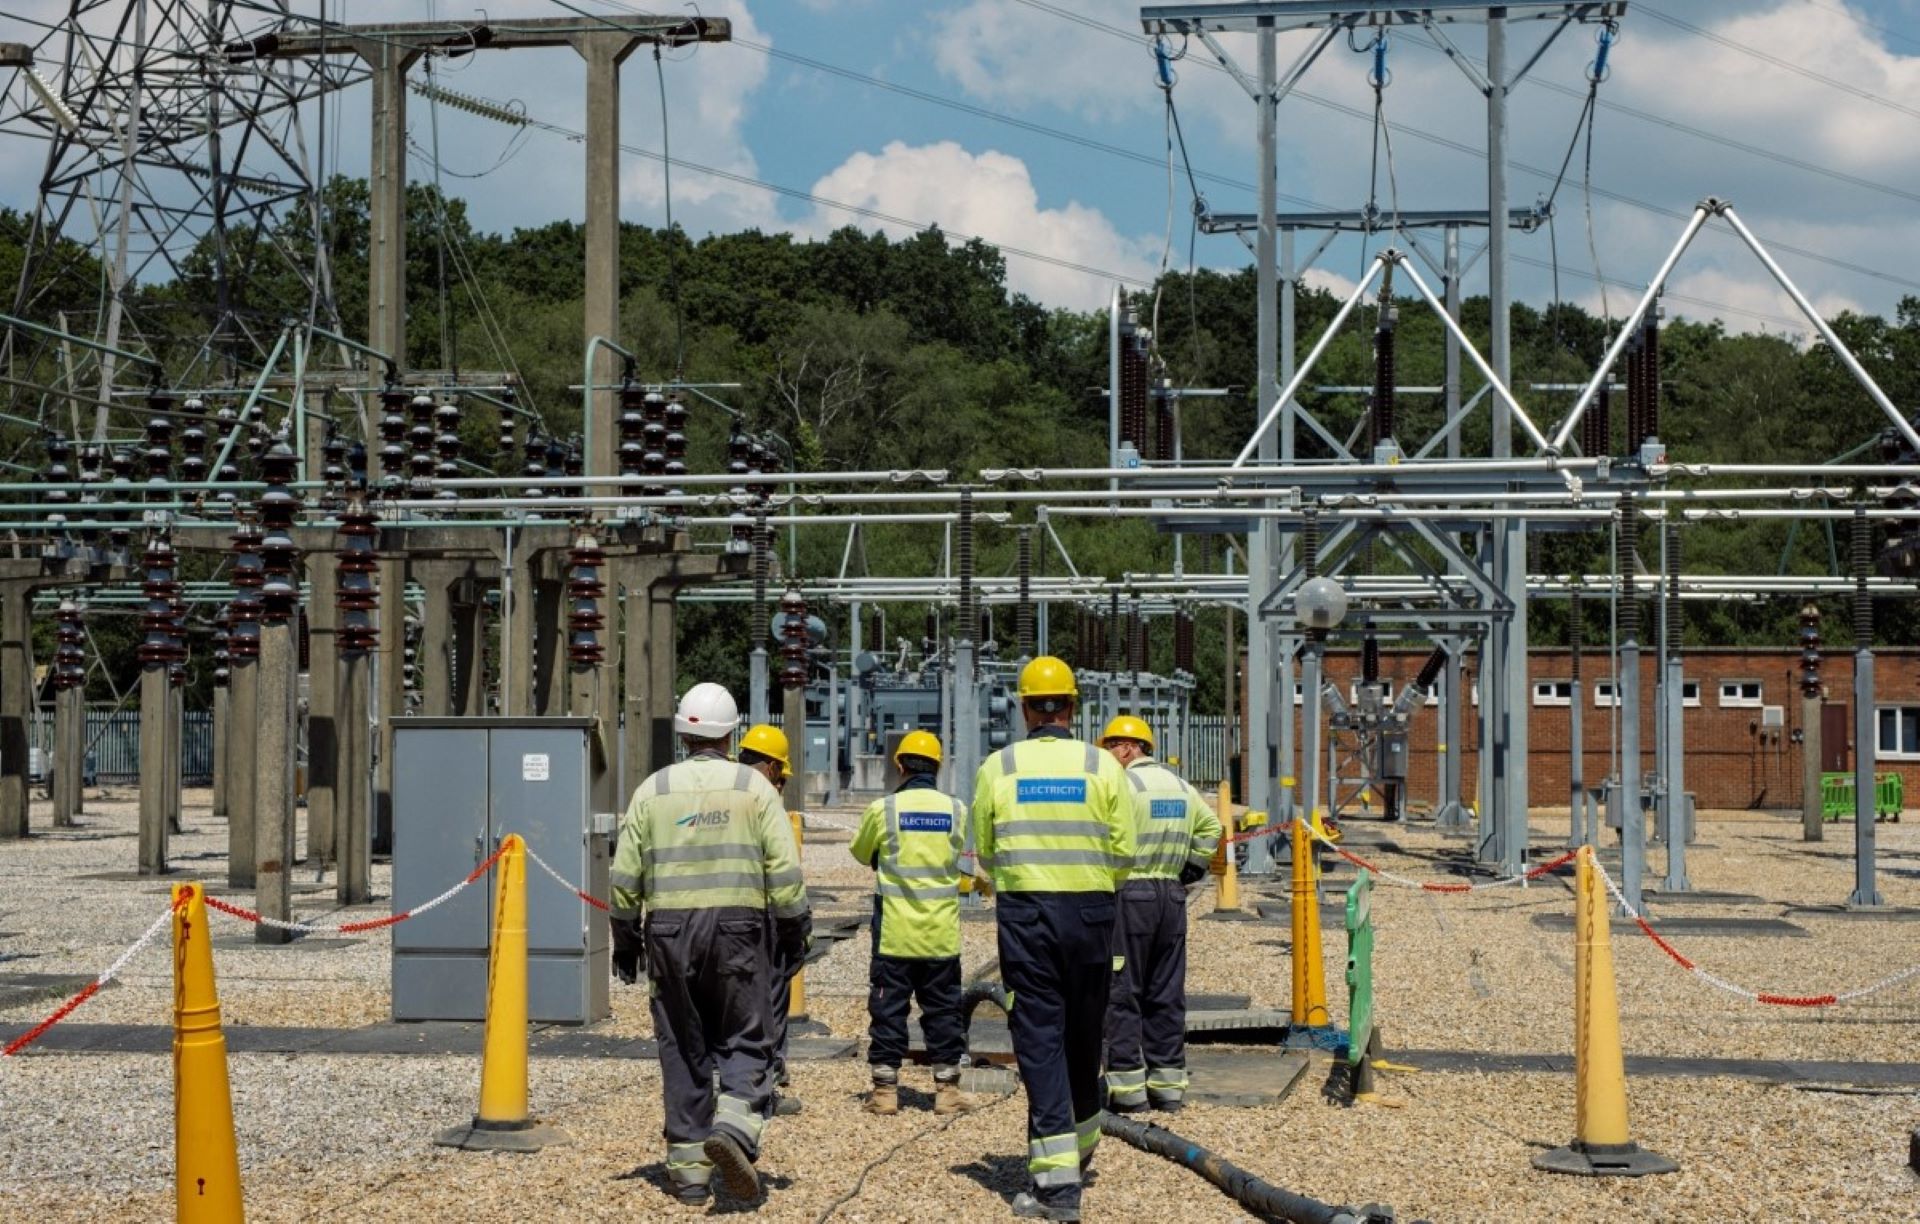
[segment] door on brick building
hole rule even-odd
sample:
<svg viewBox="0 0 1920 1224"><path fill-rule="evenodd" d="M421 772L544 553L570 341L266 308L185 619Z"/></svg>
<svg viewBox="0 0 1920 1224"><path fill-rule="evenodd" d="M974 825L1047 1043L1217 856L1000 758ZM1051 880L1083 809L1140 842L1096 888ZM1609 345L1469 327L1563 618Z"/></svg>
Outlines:
<svg viewBox="0 0 1920 1224"><path fill-rule="evenodd" d="M1852 734L1849 703L1826 702L1821 706L1821 768L1823 772L1834 773L1847 772L1851 767L1850 743Z"/></svg>

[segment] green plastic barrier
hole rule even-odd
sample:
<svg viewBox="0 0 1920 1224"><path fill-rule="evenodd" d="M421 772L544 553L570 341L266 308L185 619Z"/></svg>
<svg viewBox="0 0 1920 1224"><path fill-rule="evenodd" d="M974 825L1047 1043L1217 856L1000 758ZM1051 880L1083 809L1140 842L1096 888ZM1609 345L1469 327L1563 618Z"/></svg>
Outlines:
<svg viewBox="0 0 1920 1224"><path fill-rule="evenodd" d="M1850 773L1823 773L1821 777L1821 797L1823 818L1830 823L1854 817L1856 811L1854 774ZM1896 773L1876 774L1875 795L1875 820L1898 820L1904 808L1904 789L1902 776Z"/></svg>
<svg viewBox="0 0 1920 1224"><path fill-rule="evenodd" d="M1370 912L1371 872L1362 868L1346 894L1345 925L1348 938L1348 954L1345 979L1350 992L1347 1061L1352 1070L1351 1081L1356 1094L1372 1091L1372 1070L1370 1062L1378 1038L1374 1028L1374 999L1372 969L1374 934Z"/></svg>

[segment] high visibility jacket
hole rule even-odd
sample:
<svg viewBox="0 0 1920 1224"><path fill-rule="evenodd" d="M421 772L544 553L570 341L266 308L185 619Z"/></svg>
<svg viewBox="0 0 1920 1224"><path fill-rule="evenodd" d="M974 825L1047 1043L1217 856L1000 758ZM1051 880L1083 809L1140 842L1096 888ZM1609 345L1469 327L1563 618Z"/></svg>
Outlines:
<svg viewBox="0 0 1920 1224"><path fill-rule="evenodd" d="M760 773L714 753L702 753L653 773L637 787L624 818L610 875L612 916L631 919L642 911L692 910L731 907L771 912L776 918L793 918L809 912L791 825L778 793Z"/></svg>
<svg viewBox="0 0 1920 1224"><path fill-rule="evenodd" d="M959 916L960 855L965 841L967 810L959 801L933 788L908 786L867 806L850 849L857 860L875 865L880 927L879 952L885 956L915 959L950 958L960 955Z"/></svg>
<svg viewBox="0 0 1920 1224"><path fill-rule="evenodd" d="M1186 865L1207 866L1221 836L1221 824L1212 809L1192 786L1167 767L1149 757L1138 758L1126 768L1134 815L1135 841L1131 878L1174 879Z"/></svg>
<svg viewBox="0 0 1920 1224"><path fill-rule="evenodd" d="M977 772L972 813L976 854L981 865L990 871L996 889L1003 892L1111 892L1128 876L1134 852L1134 827L1130 789L1118 761L1101 749L1063 735L1047 734L1043 732L992 754Z"/></svg>

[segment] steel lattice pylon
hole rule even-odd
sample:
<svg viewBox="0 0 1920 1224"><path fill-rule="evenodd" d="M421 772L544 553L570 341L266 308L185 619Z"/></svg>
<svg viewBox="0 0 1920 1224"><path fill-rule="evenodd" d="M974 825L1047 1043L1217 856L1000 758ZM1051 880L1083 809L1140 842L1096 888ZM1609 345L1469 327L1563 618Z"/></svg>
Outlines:
<svg viewBox="0 0 1920 1224"><path fill-rule="evenodd" d="M299 251L285 241L280 223L304 210L317 234L319 204L312 186L317 156L303 127L302 105L366 78L365 62L352 55L273 59L274 29L296 19L286 0L73 0L64 18L40 26L33 45L0 45L0 135L44 140L46 155L20 277L9 298L11 314L45 320L54 305L46 297L60 279L64 240L90 251L107 271L93 319L64 319L77 333L116 349L146 347L153 323L137 317L131 287L181 277L189 253L210 257L214 300L190 306L203 313L194 331L206 337L190 365L204 376L229 379L255 365L282 322L278 310L263 334L247 291L261 275L298 277L314 324L338 325L323 243ZM87 386L99 396L92 434L104 436L117 358L103 352ZM23 338L11 330L0 342L0 362L32 365ZM30 412L25 392L13 385L8 397Z"/></svg>

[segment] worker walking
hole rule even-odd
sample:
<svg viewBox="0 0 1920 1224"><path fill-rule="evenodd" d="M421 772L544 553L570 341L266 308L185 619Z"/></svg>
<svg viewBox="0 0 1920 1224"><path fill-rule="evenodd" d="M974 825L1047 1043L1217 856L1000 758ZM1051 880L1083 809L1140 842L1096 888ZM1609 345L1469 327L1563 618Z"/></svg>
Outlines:
<svg viewBox="0 0 1920 1224"><path fill-rule="evenodd" d="M785 963L776 947L773 954L771 1008L773 1027L773 1112L775 1116L792 1116L802 1112L802 1101L792 1094L787 1060L793 982L804 966L799 962ZM762 774L776 790L782 790L792 772L788 740L783 731L769 724L755 724L741 736L738 761Z"/></svg>
<svg viewBox="0 0 1920 1224"><path fill-rule="evenodd" d="M881 1116L897 1114L899 1070L908 1047L908 1019L912 1003L917 997L928 1056L934 1066L935 1114L963 1113L969 1106L959 1089L959 1064L966 1051L966 1026L962 1011L959 893L967 815L964 805L936 788L943 748L936 736L917 729L902 738L893 759L903 778L893 793L867 806L850 848L854 858L876 870L870 970L868 1060L873 1081L866 1109Z"/></svg>
<svg viewBox="0 0 1920 1224"><path fill-rule="evenodd" d="M695 685L681 700L672 722L688 758L652 774L638 786L623 820L610 878L615 975L631 984L645 964L662 1075L668 1176L683 1203L705 1203L716 1167L729 1193L755 1202L761 1191L755 1163L772 1100L773 1025L771 1010L773 964L800 962L810 937L811 919L790 825L779 796L762 774L726 758L727 742L739 721L736 703L722 685ZM712 1076L720 1073L717 1108Z"/></svg>
<svg viewBox="0 0 1920 1224"><path fill-rule="evenodd" d="M1015 1216L1064 1221L1079 1221L1083 1170L1099 1141L1102 1119L1101 1045L1111 979L1116 886L1126 878L1134 852L1133 815L1125 773L1112 756L1070 734L1078 691L1072 670L1058 658L1043 656L1028 662L1019 675L1018 693L1029 738L992 754L978 772L972 813L976 853L997 892L998 947L1004 983L1011 1001L1009 1021L1018 1068L1028 1096L1029 1169L1033 1187L1012 1201Z"/></svg>
<svg viewBox="0 0 1920 1224"><path fill-rule="evenodd" d="M1122 966L1114 984L1106 1019L1108 1104L1119 1112L1136 1112L1149 1106L1168 1113L1180 1110L1188 1083L1184 1057L1185 989L1187 933L1186 887L1203 879L1222 832L1217 816L1192 786L1154 758L1153 731L1138 717L1122 716L1112 720L1103 731L1102 745L1125 769L1130 789L1135 841L1131 873L1120 890L1119 942L1116 950Z"/></svg>

